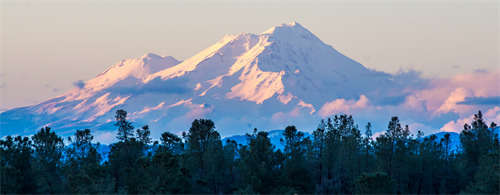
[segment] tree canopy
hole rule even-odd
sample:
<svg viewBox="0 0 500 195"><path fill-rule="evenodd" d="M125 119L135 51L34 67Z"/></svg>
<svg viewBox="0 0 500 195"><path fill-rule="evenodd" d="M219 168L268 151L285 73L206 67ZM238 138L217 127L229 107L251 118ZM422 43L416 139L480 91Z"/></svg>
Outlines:
<svg viewBox="0 0 500 195"><path fill-rule="evenodd" d="M69 145L49 127L41 128L33 137L7 136L0 140L1 174L1 194L198 194L481 194L499 194L499 129L495 123L487 125L478 111L471 124L464 124L457 148L451 148L452 140L449 133L441 137L434 135L424 137L422 131L413 136L408 126L401 124L399 117L391 117L384 134L373 140L372 131L381 131L372 128L370 123L365 124L363 134L352 116L340 115L321 120L316 129L308 136L294 126L287 126L281 137L282 150L273 145L268 132L255 129L250 134L246 134L246 145L229 139L223 143L214 123L211 119L195 119L187 131L151 129L147 124L136 130L128 120L126 111L118 110L116 114L117 137L119 141L110 145L110 151L103 153L99 152L101 144L93 142L94 138L90 129L76 130L73 136L67 138ZM151 138L151 131L164 131L158 139Z"/></svg>

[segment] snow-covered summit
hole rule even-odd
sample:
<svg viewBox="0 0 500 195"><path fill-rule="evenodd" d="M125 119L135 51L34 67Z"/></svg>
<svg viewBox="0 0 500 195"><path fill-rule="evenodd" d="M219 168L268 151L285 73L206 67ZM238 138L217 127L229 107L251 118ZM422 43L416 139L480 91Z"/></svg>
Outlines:
<svg viewBox="0 0 500 195"><path fill-rule="evenodd" d="M268 35L273 34L276 29L287 30L291 31L295 31L295 32L304 30L308 31L306 28L302 27L299 23L295 22L293 22L286 24L287 23L283 23L277 26L271 28L261 33L261 35Z"/></svg>
<svg viewBox="0 0 500 195"><path fill-rule="evenodd" d="M162 56L152 53L148 53L139 58L158 58L167 57L163 55ZM170 55L169 57L171 57Z"/></svg>
<svg viewBox="0 0 500 195"><path fill-rule="evenodd" d="M118 85L123 86L133 86L148 76L157 72L176 65L181 62L170 56L160 56L152 53L148 53L139 58L132 58L120 61L104 71L91 80L86 82L82 88L75 88L61 95L62 96L66 97L67 100L88 98L110 87Z"/></svg>
<svg viewBox="0 0 500 195"><path fill-rule="evenodd" d="M260 34L243 33L236 35L227 35L218 42L181 63L173 57L148 53L141 57L123 60L112 66L92 80L85 82L84 86L77 87L59 96L42 103L1 113L2 128L34 130L49 124L56 129L72 129L85 127L103 130L108 128L115 129L112 125L114 113L117 109L125 109L130 113L130 117L137 124L147 124L158 129L172 128L179 124L190 123L192 119L204 117L235 124L258 125L271 120L273 125L283 118L304 115L315 115L324 103L340 98L357 99L382 85L387 85L390 81L382 75L373 73L360 64L340 53L332 47L323 42L308 30L295 22L274 27ZM2 135L10 133L2 131Z"/></svg>

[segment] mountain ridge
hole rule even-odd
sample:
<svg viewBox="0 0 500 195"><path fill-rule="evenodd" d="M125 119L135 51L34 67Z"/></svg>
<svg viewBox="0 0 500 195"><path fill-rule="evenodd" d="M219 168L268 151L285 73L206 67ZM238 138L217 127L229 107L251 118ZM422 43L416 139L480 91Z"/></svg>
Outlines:
<svg viewBox="0 0 500 195"><path fill-rule="evenodd" d="M274 27L258 35L249 33L241 33L237 35L227 35L218 42L188 59L181 62L172 57L148 53L139 58L133 58L120 61L89 81L58 96L36 105L14 109L1 113L3 130L1 136L14 133L29 134L44 126L51 126L54 130L67 133L77 128L88 128L98 131L113 131L114 111L121 109L128 110L130 120L139 125L148 124L155 130L152 135L158 134L162 128L179 134L193 119L203 117L212 118L216 123L221 125L223 135L235 134L230 128L248 128L257 127L267 129L280 128L279 123L288 123L299 118L303 121L318 117L326 112L318 112L327 102L337 99L359 99L361 108L377 98L373 90L378 89L380 85L394 85L387 76L368 69L326 44L304 27L295 22Z"/></svg>

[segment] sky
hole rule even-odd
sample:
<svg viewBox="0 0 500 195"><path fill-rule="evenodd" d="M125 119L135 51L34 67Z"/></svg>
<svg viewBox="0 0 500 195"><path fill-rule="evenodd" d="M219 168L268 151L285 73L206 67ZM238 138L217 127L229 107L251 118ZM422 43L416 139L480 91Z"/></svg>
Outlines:
<svg viewBox="0 0 500 195"><path fill-rule="evenodd" d="M70 90L78 80L88 81L120 60L142 56L147 53L172 56L179 60L185 60L222 39L225 35L246 32L258 34L281 23L298 22L322 40L344 54L371 69L393 73L403 70L420 70L423 76L429 78L451 78L456 75L479 70L498 70L498 1L472 2L457 1L435 2L384 2L374 1L352 2L332 1L310 2L250 1L241 2L231 1L197 1L183 2L165 1L143 2L109 1L105 2L15 1L2 1L2 29L0 83L0 109L4 110L36 104Z"/></svg>

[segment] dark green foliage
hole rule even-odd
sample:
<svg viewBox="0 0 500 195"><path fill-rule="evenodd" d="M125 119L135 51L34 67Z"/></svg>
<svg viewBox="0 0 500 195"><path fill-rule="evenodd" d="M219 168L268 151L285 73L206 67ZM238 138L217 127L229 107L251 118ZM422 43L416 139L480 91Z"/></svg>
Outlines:
<svg viewBox="0 0 500 195"><path fill-rule="evenodd" d="M285 159L283 162L283 174L285 186L291 189L295 189L302 193L312 193L313 189L312 182L312 177L306 163L305 155L306 151L306 142L309 142L309 138L304 138L304 134L296 130L295 126L287 126L283 134L285 139L280 140L285 147L284 151Z"/></svg>
<svg viewBox="0 0 500 195"><path fill-rule="evenodd" d="M252 186L250 185L248 185L243 189L240 188L238 191L236 191L232 194L237 195L243 195L254 194L258 194L254 192Z"/></svg>
<svg viewBox="0 0 500 195"><path fill-rule="evenodd" d="M98 150L101 144L92 144L93 137L91 134L89 128L84 130L79 130L75 133L74 138L68 137L70 144L70 146L66 148L66 161L61 169L61 171L65 179L63 182L65 192L73 194L86 194L88 193L93 194L102 192L111 193L113 189L113 182L110 177L107 177L104 173L104 167L101 166L102 157Z"/></svg>
<svg viewBox="0 0 500 195"><path fill-rule="evenodd" d="M460 194L500 194L500 173L499 169L500 163L499 161L500 157L497 151L486 154L479 159L479 167L477 173L474 178L474 181L468 185L466 190Z"/></svg>
<svg viewBox="0 0 500 195"><path fill-rule="evenodd" d="M267 132L257 132L256 128L252 135L247 134L248 146L242 147L239 152L241 159L239 164L240 172L244 184L248 184L245 188L246 191L248 187L254 192L261 194L269 194L278 185L277 180L279 180L278 174L276 168L275 156L274 151L275 146L272 145Z"/></svg>
<svg viewBox="0 0 500 195"><path fill-rule="evenodd" d="M477 115L475 113L474 119L471 125L465 124L463 130L460 134L460 138L461 146L462 153L459 155L460 167L464 172L464 174L461 181L461 185L468 185L469 182L473 180L473 178L477 171L479 166L479 160L482 156L494 151L498 151L499 144L498 143L498 133L494 131L496 128L496 124L492 123L490 129L482 118L482 114L480 110Z"/></svg>
<svg viewBox="0 0 500 195"><path fill-rule="evenodd" d="M160 141L161 139L161 149L159 150L164 150L168 151L173 154L181 154L184 149L184 143L183 143L181 138L180 138L176 135L169 132L163 132L165 133L161 134Z"/></svg>
<svg viewBox="0 0 500 195"><path fill-rule="evenodd" d="M204 155L209 151L212 144L218 140L220 141L220 136L215 130L214 124L211 120L199 119L194 120L190 129L188 133L183 135L186 140L187 144L187 153L189 159L190 169L192 173L197 177L201 177L207 172L206 161L204 161Z"/></svg>
<svg viewBox="0 0 500 195"><path fill-rule="evenodd" d="M363 136L351 116L341 115L321 121L311 137L306 137L293 126L288 126L283 133L284 150L275 150L267 132L259 132L255 129L252 134L247 134L247 145L240 145L229 139L223 144L212 120L204 119L194 120L188 132L183 133L183 139L170 132L162 133L159 141L152 142L149 126L145 125L134 133L132 123L126 120L127 113L120 109L116 114L119 142L111 144L106 163L99 152L100 144L92 143L93 137L89 129L77 130L73 137L68 137L69 146L64 147L63 140L48 128L42 128L33 138L8 136L0 141L1 173L1 194L27 194L31 193L52 194L58 193L73 194L271 194L487 194L499 194L499 149L498 128L494 122L487 127L479 111L470 126L466 124L460 135L460 146L458 150L451 149L452 141L449 133L440 138L435 135L425 137L420 130L414 138L407 126L402 126L397 117L392 117L385 133L372 141L371 123L366 124L366 130Z"/></svg>
<svg viewBox="0 0 500 195"><path fill-rule="evenodd" d="M149 127L150 126L146 125L141 128L143 129L137 129L136 132L136 137L137 141L138 141L144 144L145 145L150 145L148 144L152 143L150 136L151 132L150 133Z"/></svg>
<svg viewBox="0 0 500 195"><path fill-rule="evenodd" d="M121 109L116 111L116 115L115 117L117 122L114 125L118 127L118 131L117 138L119 141L129 141L132 137L133 139L133 131L134 127L133 127L131 122L128 122L126 118L127 116L127 112Z"/></svg>
<svg viewBox="0 0 500 195"><path fill-rule="evenodd" d="M224 168L225 164L224 157L224 153L222 150L222 144L219 133L215 129L214 123L210 120L201 119L197 119L193 121L192 125L187 134L183 133L187 143L186 153L187 157L187 167L194 178L194 185L191 193L210 193L217 194L223 191L221 187L222 183L221 182L224 175Z"/></svg>
<svg viewBox="0 0 500 195"><path fill-rule="evenodd" d="M362 173L359 177L355 182L355 194L396 194L397 189L398 185L396 181L397 180L392 179L387 173L381 172L375 172L373 173Z"/></svg>
<svg viewBox="0 0 500 195"><path fill-rule="evenodd" d="M24 137L18 136L14 138L7 136L5 140L0 140L1 168L1 194L28 194L37 192L36 183L31 166L34 160L33 156L32 141L30 141L28 137Z"/></svg>
<svg viewBox="0 0 500 195"><path fill-rule="evenodd" d="M124 191L125 192L135 194L139 193L138 186L141 178L138 177L140 170L135 168L136 164L135 163L140 159L143 154L142 150L143 146L141 142L136 141L134 137L128 141L123 142L119 142L112 145L108 156L109 160L105 165L107 172L116 182L114 188L114 192Z"/></svg>
<svg viewBox="0 0 500 195"><path fill-rule="evenodd" d="M61 175L60 170L62 164L61 159L64 145L62 137L57 136L55 132L51 132L49 127L45 127L32 137L35 158L32 164L33 172L35 176L37 188L37 193L48 194L58 193L62 192L61 183L63 179Z"/></svg>

